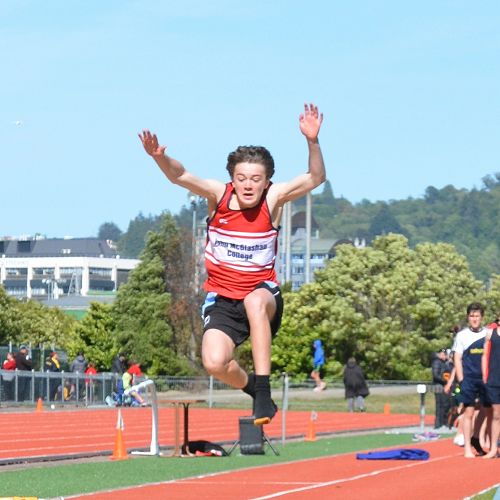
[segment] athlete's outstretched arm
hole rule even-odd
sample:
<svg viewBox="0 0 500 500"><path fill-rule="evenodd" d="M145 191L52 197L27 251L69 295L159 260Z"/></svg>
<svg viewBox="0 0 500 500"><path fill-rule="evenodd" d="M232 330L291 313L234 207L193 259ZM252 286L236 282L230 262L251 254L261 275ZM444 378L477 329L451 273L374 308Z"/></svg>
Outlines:
<svg viewBox="0 0 500 500"><path fill-rule="evenodd" d="M149 130L143 130L142 134L138 134L145 150L155 161L168 179L173 183L181 186L189 190L195 194L202 196L215 203L222 196L224 189L224 183L213 180L202 179L188 172L180 162L169 156L165 153L166 147L159 144L156 134L151 133Z"/></svg>
<svg viewBox="0 0 500 500"><path fill-rule="evenodd" d="M309 152L308 171L305 173L287 182L272 185L269 195L276 198L274 201L278 207L289 201L296 199L302 196L316 188L326 180L326 172L318 137L323 120L323 114L319 112L318 107L312 103L304 105L304 112L300 115L299 120L300 131L306 139Z"/></svg>

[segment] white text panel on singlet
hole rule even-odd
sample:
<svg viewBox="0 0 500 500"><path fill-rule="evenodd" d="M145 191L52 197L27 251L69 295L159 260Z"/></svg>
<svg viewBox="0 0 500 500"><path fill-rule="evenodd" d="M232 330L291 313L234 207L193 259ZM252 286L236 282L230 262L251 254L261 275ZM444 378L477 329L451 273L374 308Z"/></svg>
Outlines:
<svg viewBox="0 0 500 500"><path fill-rule="evenodd" d="M222 230L218 228L209 228L208 235L208 240L206 250L206 258L218 265L223 265L244 271L257 271L272 268L275 260L275 248L277 235L277 231L273 230L262 233L250 233Z"/></svg>

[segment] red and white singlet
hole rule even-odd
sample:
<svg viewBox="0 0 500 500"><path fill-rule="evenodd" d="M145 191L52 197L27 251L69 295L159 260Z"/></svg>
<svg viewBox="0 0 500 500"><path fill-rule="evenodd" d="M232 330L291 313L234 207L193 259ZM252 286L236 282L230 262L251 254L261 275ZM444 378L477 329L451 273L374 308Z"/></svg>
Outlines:
<svg viewBox="0 0 500 500"><path fill-rule="evenodd" d="M207 242L205 252L205 261L208 277L204 285L206 291L215 292L225 297L235 299L242 299L254 289L256 285L264 281L271 281L276 282L276 274L274 267L276 257L278 230L273 227L266 199L267 189L263 194L262 198L256 206L248 209L240 210L233 210L229 208L229 203L234 192L234 188L231 183L227 183L224 194L219 203L212 219L208 221L207 234Z"/></svg>

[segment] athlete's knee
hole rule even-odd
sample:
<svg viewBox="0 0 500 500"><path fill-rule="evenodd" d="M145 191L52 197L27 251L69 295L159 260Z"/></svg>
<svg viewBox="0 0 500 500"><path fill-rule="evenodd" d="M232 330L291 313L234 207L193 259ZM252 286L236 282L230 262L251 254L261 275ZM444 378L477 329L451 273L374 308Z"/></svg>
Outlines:
<svg viewBox="0 0 500 500"><path fill-rule="evenodd" d="M221 375L227 372L228 366L227 361L223 358L213 354L214 353L202 353L202 362L204 367L208 374L216 377Z"/></svg>
<svg viewBox="0 0 500 500"><path fill-rule="evenodd" d="M275 306L272 295L268 292L262 289L251 293L245 297L244 302L246 312L248 316L269 316L270 313L274 314Z"/></svg>

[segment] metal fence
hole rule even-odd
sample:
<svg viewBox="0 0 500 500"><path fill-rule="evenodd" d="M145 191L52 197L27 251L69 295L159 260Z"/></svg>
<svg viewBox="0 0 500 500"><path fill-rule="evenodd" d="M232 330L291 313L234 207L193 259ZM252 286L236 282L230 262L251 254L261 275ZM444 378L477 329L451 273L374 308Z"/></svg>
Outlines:
<svg viewBox="0 0 500 500"><path fill-rule="evenodd" d="M88 375L70 372L49 372L13 370L15 371L0 370L0 401L5 403L34 404L40 399L49 402L68 404L103 404L107 398L115 390L119 375L108 373L103 373L96 375Z"/></svg>
<svg viewBox="0 0 500 500"><path fill-rule="evenodd" d="M54 403L57 407L118 405L116 397L120 375L111 373L101 373L93 375L68 372L14 371L0 370L0 402L3 407L28 405L35 405L40 397L46 404ZM248 407L251 403L249 397L239 390L234 389L210 377L184 377L165 376L153 378L159 397L177 398L194 397L204 399L209 407ZM272 380L272 393L275 400L281 408L285 398L292 409L326 409L343 411L345 405L343 384L341 380L327 380L327 389L320 393L313 391L314 385L312 380L295 380L285 375ZM418 401L416 387L419 382L415 381L369 381L372 405L378 400L380 405L404 398L411 401L415 400L415 409ZM432 392L431 386L427 386L427 391Z"/></svg>

